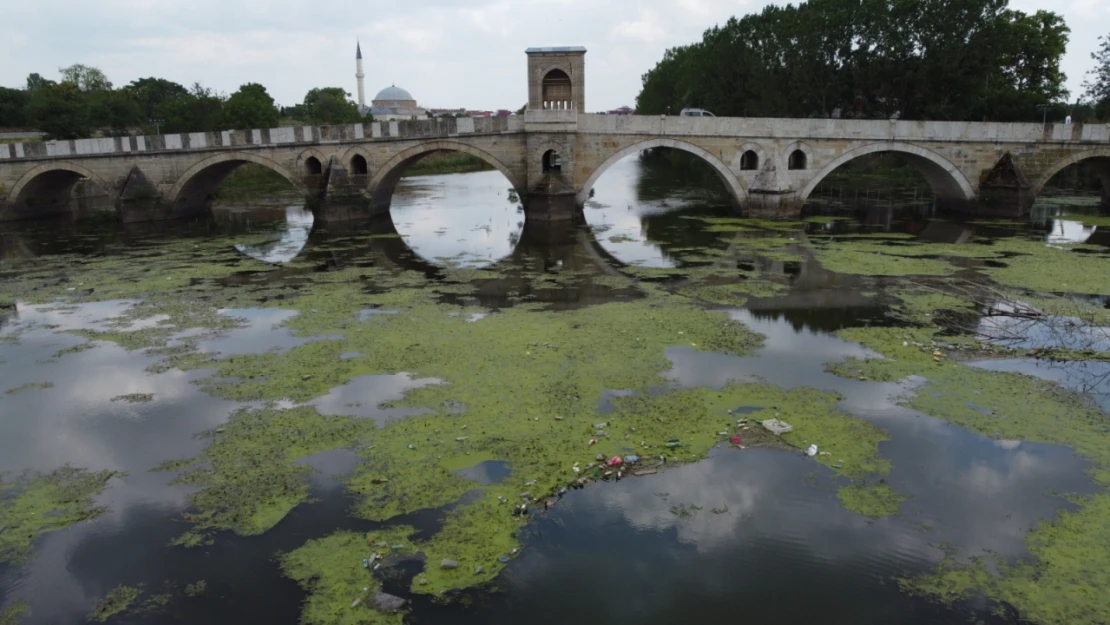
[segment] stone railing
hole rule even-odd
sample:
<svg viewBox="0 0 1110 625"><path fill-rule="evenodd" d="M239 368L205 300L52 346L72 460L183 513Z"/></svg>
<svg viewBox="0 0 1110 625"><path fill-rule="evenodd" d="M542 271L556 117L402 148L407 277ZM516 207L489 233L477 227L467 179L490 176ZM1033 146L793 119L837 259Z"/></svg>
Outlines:
<svg viewBox="0 0 1110 625"><path fill-rule="evenodd" d="M0 161L16 159L44 159L79 156L116 156L131 153L168 152L192 150L219 150L277 146L443 138L472 134L494 134L522 132L525 125L521 117L490 117L486 118L443 118L378 122L327 126L295 126L237 131L207 132L99 138L22 143L0 144Z"/></svg>
<svg viewBox="0 0 1110 625"><path fill-rule="evenodd" d="M577 119L577 131L581 133L710 136L780 139L865 140L979 142L1079 142L1110 143L1110 124L1064 124L921 121L748 118L608 115L602 114L582 114Z"/></svg>

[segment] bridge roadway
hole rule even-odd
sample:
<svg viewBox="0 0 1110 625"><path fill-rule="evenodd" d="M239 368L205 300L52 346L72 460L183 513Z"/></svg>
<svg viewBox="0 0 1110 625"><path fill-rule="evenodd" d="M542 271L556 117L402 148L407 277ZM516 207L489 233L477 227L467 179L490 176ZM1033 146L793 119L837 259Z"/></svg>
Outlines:
<svg viewBox="0 0 1110 625"><path fill-rule="evenodd" d="M796 217L808 197L828 174L854 159L878 152L899 153L923 174L934 192L938 207L1006 215L1024 215L1049 179L1071 163L1092 162L1103 181L1103 204L1110 207L1110 124L1023 124L970 122L588 115L575 110L529 110L522 116L491 118L450 118L327 126L300 126L250 130L0 144L0 220L37 218L69 212L74 185L85 178L84 192L106 197L116 206L122 221L162 220L206 212L219 183L237 166L250 162L276 171L314 201L318 218L332 221L387 213L394 188L406 168L428 153L447 149L478 157L505 175L507 183L525 199L526 219L550 221L573 218L600 176L616 161L649 148L670 148L688 152L706 161L718 175L740 213L756 216Z"/></svg>

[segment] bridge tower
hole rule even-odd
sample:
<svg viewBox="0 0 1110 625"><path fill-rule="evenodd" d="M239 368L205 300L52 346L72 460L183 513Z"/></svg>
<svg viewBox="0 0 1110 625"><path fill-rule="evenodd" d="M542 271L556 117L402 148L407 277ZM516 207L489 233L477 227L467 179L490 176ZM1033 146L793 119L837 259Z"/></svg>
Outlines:
<svg viewBox="0 0 1110 625"><path fill-rule="evenodd" d="M577 210L574 185L575 163L575 145L578 115L585 113L585 47L565 47L527 48L529 97L525 116L528 196L525 207L528 219L557 220L573 217Z"/></svg>

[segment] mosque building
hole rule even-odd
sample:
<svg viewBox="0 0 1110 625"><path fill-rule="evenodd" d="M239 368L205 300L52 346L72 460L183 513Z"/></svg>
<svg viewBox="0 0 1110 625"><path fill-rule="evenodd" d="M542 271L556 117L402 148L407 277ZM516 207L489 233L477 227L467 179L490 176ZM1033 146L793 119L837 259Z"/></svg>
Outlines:
<svg viewBox="0 0 1110 625"><path fill-rule="evenodd" d="M360 43L356 42L356 72L358 100L358 106L361 114L370 113L377 120L387 121L392 120L401 120L426 117L426 111L418 106L414 97L406 90L392 85L380 91L371 102L369 107L365 103L365 74L363 70L363 60Z"/></svg>

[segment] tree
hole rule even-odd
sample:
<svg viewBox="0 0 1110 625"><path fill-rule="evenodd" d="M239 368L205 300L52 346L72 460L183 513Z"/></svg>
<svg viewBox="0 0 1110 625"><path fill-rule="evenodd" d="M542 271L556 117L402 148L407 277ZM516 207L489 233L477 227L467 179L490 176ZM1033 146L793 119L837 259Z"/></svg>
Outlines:
<svg viewBox="0 0 1110 625"><path fill-rule="evenodd" d="M111 83L100 69L82 64L75 64L64 68L59 68L62 78L62 82L75 85L78 90L83 92L106 91L113 89Z"/></svg>
<svg viewBox="0 0 1110 625"><path fill-rule="evenodd" d="M273 99L262 85L255 83L248 83L241 86L239 90L232 94L223 107L223 123L226 128L243 129L268 128L277 126L280 120L280 116Z"/></svg>
<svg viewBox="0 0 1110 625"><path fill-rule="evenodd" d="M1095 67L1089 71L1084 82L1085 94L1095 105L1095 114L1101 119L1105 120L1110 119L1110 35L1098 38L1101 43L1098 51L1091 54L1091 58L1096 62Z"/></svg>
<svg viewBox="0 0 1110 625"><path fill-rule="evenodd" d="M1006 0L810 0L799 5L771 6L706 30L699 42L666 50L661 60L642 77L642 88L636 103L638 114L657 114L686 107L706 108L718 115L764 117L816 117L1034 120L1036 103L1058 101L1066 95L1060 63L1070 31L1059 15L1044 10L1029 14L1008 9Z"/></svg>
<svg viewBox="0 0 1110 625"><path fill-rule="evenodd" d="M26 125L24 110L29 99L29 93L23 90L6 88L0 87L0 127L21 127Z"/></svg>
<svg viewBox="0 0 1110 625"><path fill-rule="evenodd" d="M90 123L87 104L75 85L68 83L38 88L31 92L26 108L27 122L46 134L48 139L72 139L89 136L92 129Z"/></svg>
<svg viewBox="0 0 1110 625"><path fill-rule="evenodd" d="M356 123L361 120L357 104L350 100L350 94L341 88L335 87L331 88L315 88L309 91L304 98L303 107L299 112L305 116L312 124L331 124Z"/></svg>
<svg viewBox="0 0 1110 625"><path fill-rule="evenodd" d="M195 82L191 89L181 96L166 99L154 106L153 117L163 120L164 131L169 133L214 131L226 128L223 124L223 110L225 98Z"/></svg>
<svg viewBox="0 0 1110 625"><path fill-rule="evenodd" d="M26 83L26 90L31 91L42 88L56 85L57 83L43 77L37 73L33 73L28 76Z"/></svg>
<svg viewBox="0 0 1110 625"><path fill-rule="evenodd" d="M108 128L113 135L128 134L131 129L144 123L139 104L129 93L123 90L113 90L86 94L89 108L89 118L92 126L98 128Z"/></svg>
<svg viewBox="0 0 1110 625"><path fill-rule="evenodd" d="M139 107L141 116L145 119L155 118L155 111L157 107L168 101L189 96L189 90L182 85L165 79L151 77L136 80L121 89L129 94L135 101Z"/></svg>

